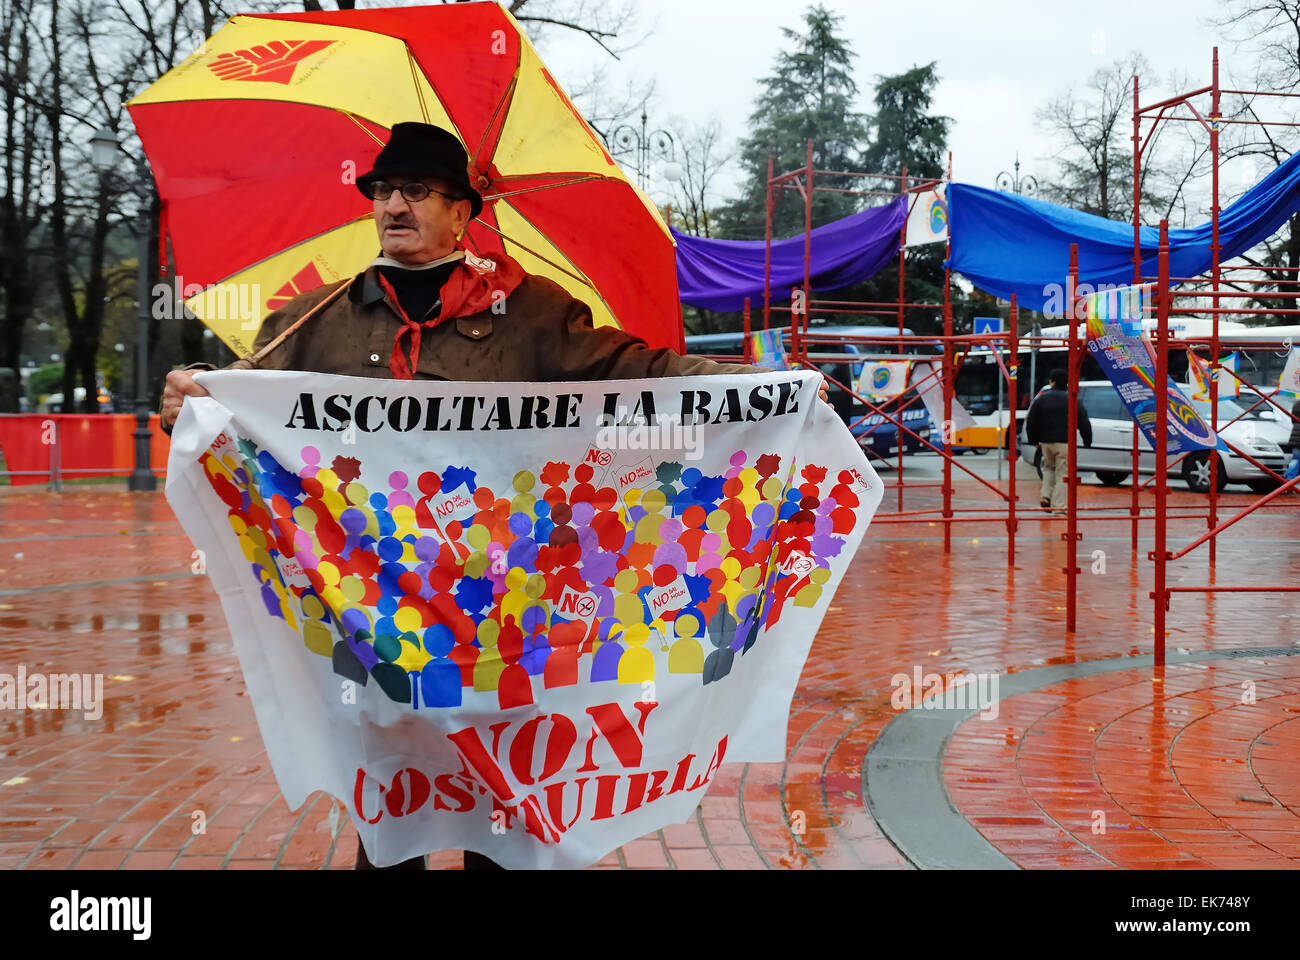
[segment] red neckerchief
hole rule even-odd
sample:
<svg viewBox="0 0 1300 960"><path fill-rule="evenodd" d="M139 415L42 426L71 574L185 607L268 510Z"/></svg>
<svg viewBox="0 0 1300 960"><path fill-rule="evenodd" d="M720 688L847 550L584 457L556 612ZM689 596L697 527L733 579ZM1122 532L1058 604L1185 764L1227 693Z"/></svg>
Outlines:
<svg viewBox="0 0 1300 960"><path fill-rule="evenodd" d="M503 253L493 252L489 259L476 257L468 253L457 265L440 291L441 306L437 317L420 323L410 319L401 306L390 282L377 269L375 274L382 288L398 311L402 324L395 336L390 362L390 369L395 379L412 379L412 373L418 365L422 329L434 327L443 320L469 315L488 309L497 301L512 294L526 275L524 270L514 259ZM411 341L409 362L403 351L402 340L409 335Z"/></svg>

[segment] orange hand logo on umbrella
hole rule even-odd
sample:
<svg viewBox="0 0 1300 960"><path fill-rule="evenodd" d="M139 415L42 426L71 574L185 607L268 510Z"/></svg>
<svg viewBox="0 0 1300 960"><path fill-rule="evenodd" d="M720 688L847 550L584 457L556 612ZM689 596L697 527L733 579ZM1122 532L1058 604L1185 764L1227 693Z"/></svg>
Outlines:
<svg viewBox="0 0 1300 960"><path fill-rule="evenodd" d="M220 54L208 67L219 77L225 80L274 82L287 85L291 80L297 63L313 53L330 45L331 41L273 41L268 44L234 52Z"/></svg>

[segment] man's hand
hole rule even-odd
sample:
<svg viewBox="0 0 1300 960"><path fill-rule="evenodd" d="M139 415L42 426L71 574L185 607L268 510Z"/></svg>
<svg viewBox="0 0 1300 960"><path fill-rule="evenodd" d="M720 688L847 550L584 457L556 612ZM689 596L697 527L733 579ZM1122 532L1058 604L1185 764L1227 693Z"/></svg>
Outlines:
<svg viewBox="0 0 1300 960"><path fill-rule="evenodd" d="M185 370L173 370L166 376L160 416L162 425L168 429L174 426L186 396L207 396L210 392L193 381L195 373L203 371Z"/></svg>
<svg viewBox="0 0 1300 960"><path fill-rule="evenodd" d="M829 393L827 385L823 377L819 387L819 396L822 401L829 404Z"/></svg>

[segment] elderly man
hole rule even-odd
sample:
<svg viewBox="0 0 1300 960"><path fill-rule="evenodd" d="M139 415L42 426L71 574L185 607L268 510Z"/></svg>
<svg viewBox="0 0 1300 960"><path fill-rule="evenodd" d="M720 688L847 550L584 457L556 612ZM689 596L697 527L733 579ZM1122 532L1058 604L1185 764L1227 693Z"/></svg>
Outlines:
<svg viewBox="0 0 1300 960"><path fill-rule="evenodd" d="M471 381L562 381L766 372L756 367L718 363L647 346L643 341L612 327L594 328L589 308L549 279L526 273L512 258L498 253L485 260L468 254L459 241L470 219L479 215L484 201L467 178L467 154L455 135L427 123L398 123L371 170L355 184L371 200L382 253L361 275L303 293L264 319L253 349L255 355L315 308L321 307L258 364L262 367L381 378ZM160 416L169 433L186 397L207 394L193 379L196 366L168 373ZM466 851L466 869L496 869L491 859ZM372 868L363 847L358 843L358 868ZM423 869L424 858L414 858L397 868Z"/></svg>

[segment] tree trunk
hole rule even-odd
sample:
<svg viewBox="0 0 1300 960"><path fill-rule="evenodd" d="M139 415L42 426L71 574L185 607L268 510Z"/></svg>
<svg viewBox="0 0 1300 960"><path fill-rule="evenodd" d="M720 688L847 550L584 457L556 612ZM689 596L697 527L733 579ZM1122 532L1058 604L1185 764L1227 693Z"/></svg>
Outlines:
<svg viewBox="0 0 1300 960"><path fill-rule="evenodd" d="M99 409L98 401L97 366L97 359L99 344L99 337L97 335L88 339L82 344L77 372L85 388L85 395L82 405L82 413L97 413Z"/></svg>
<svg viewBox="0 0 1300 960"><path fill-rule="evenodd" d="M71 413L76 412L75 388L81 353L80 339L70 326L69 331L69 340L66 351L62 357L63 369L61 384L62 400L60 406L60 413Z"/></svg>
<svg viewBox="0 0 1300 960"><path fill-rule="evenodd" d="M28 237L31 225L27 218L27 195L32 187L33 112L30 104L21 106L25 120L20 133L18 119L20 106L17 94L18 88L29 81L29 41L27 32L18 27L19 47L16 59L11 56L11 46L19 13L16 3L8 7L0 43L3 47L3 64L5 123L5 141L9 146L4 159L5 191L0 200L0 281L3 298L3 313L0 317L0 369L13 369L15 391L0 390L0 412L11 413L19 410L21 352L26 324L31 318L35 297L34 279L29 266ZM21 151L13 148L20 140L25 145Z"/></svg>
<svg viewBox="0 0 1300 960"><path fill-rule="evenodd" d="M67 234L66 192L62 156L62 56L59 17L59 0L51 0L51 39L50 104L47 113L53 164L53 203L51 209L51 231L54 280L67 327L68 341L63 358L64 363L62 413L72 412L75 408L76 361L80 354L80 326L71 279L70 255Z"/></svg>

